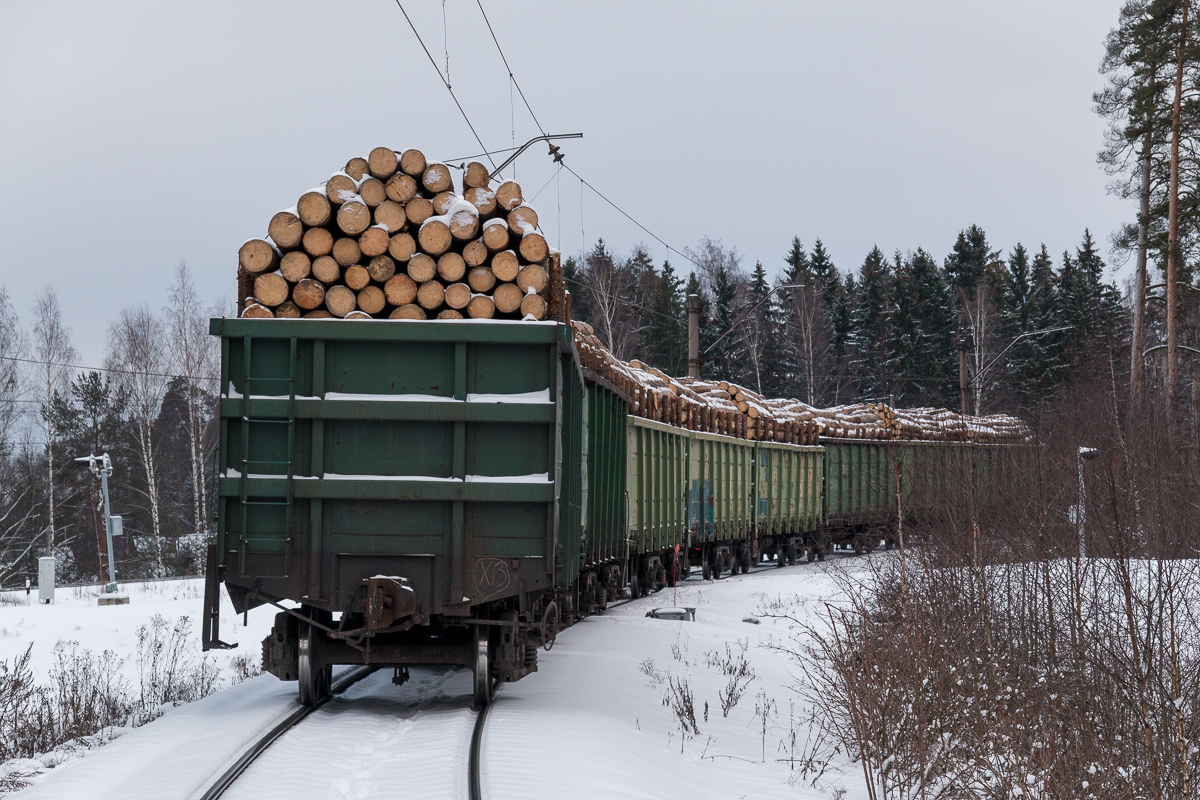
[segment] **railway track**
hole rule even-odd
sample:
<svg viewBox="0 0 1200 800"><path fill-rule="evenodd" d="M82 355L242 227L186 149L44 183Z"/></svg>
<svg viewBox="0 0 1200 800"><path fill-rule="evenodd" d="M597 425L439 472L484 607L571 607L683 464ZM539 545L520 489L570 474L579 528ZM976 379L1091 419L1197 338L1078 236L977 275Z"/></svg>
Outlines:
<svg viewBox="0 0 1200 800"><path fill-rule="evenodd" d="M383 672L369 667L351 670L335 681L330 699L315 708L299 708L253 744L200 798L206 800L284 796L291 798L338 796L376 796L380 785L403 795L406 781L420 796L461 798L464 792L473 800L481 800L481 754L486 711L476 712L471 708L469 671L413 669L411 681L397 689ZM323 706L326 712L305 725L300 724ZM349 698L346 691L362 682ZM341 702L328 703L341 695Z"/></svg>
<svg viewBox="0 0 1200 800"><path fill-rule="evenodd" d="M767 572L776 572L779 568L774 561L764 561L759 564L752 566L747 574L752 575ZM680 583L703 583L699 569L695 569ZM633 602L633 598L628 598L606 605L607 609L616 608ZM835 550L831 557L851 557L855 554L845 551ZM725 575L719 580L723 580L736 576L730 575ZM798 563L803 564L811 563L806 560ZM660 592L666 592L668 587L664 587Z"/></svg>

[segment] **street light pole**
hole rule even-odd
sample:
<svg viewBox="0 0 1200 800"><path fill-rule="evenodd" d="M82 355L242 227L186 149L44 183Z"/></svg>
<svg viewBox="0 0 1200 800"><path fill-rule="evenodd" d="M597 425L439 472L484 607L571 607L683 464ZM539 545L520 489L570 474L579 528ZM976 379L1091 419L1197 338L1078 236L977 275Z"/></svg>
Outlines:
<svg viewBox="0 0 1200 800"><path fill-rule="evenodd" d="M116 593L118 589L115 574L113 539L114 535L122 535L123 522L121 517L114 517L111 513L108 483L108 478L112 473L112 462L107 452L99 456L91 455L74 459L76 463L86 464L92 474L97 476L101 479L104 516L106 532L109 581L104 590L108 594Z"/></svg>
<svg viewBox="0 0 1200 800"><path fill-rule="evenodd" d="M1086 558L1085 535L1085 497L1084 462L1099 456L1099 449L1079 446L1077 456L1079 491L1079 498L1076 510L1076 519L1078 526L1078 536L1079 556L1080 560Z"/></svg>

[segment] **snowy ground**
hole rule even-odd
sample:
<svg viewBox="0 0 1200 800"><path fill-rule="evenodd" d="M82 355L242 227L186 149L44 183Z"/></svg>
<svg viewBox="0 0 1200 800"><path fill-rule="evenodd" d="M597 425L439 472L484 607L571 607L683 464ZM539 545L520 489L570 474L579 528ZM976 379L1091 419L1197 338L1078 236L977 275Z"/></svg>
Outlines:
<svg viewBox="0 0 1200 800"><path fill-rule="evenodd" d="M793 764L810 742L806 703L791 659L770 646L790 636L785 625L765 618L757 625L742 620L759 615L764 598L791 598L815 615L838 593L828 571L858 568L852 557L706 582L692 579L683 586L614 608L562 632L552 652L540 654L540 672L501 690L487 721L483 754L483 787L486 798L638 797L657 798L677 793L694 798L819 798L845 790L848 800L866 796L858 766L835 762L813 786ZM388 669L363 681L281 739L233 786L228 797L281 798L361 798L391 795L456 798L465 796L466 754L474 715L469 708L470 681L467 672L416 669L408 685L393 687ZM44 773L32 787L14 797L91 799L194 798L252 741L294 708L295 686L264 675L177 709L99 749ZM45 670L55 639L75 639L91 650L113 649L131 665L137 630L155 612L171 620L186 614L198 623L202 595L199 580L134 587L130 606L100 607L85 592L73 593L52 608L0 605L0 658L12 658L33 640L38 672ZM217 654L223 669L238 652L256 656L274 617L271 608L251 611L247 630L224 601L222 638L241 642L239 650ZM695 726L684 739L669 697L683 680L694 698ZM720 699L731 679L718 661L739 663L744 652L743 693L725 717ZM647 619L648 609L674 605L696 607L695 623Z"/></svg>

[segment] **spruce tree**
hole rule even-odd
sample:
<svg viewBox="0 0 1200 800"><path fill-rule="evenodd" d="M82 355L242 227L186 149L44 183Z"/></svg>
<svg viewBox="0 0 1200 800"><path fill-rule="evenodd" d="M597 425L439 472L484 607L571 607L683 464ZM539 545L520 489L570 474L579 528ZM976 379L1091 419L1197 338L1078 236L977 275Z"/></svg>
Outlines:
<svg viewBox="0 0 1200 800"><path fill-rule="evenodd" d="M712 334L714 341L723 335L708 354L705 366L706 374L720 379L740 381L746 378L745 360L737 358L744 344L744 331L731 330L737 318L736 300L737 286L734 278L723 263L715 268L712 278Z"/></svg>
<svg viewBox="0 0 1200 800"><path fill-rule="evenodd" d="M860 270L856 302L852 313L850 338L854 352L855 377L860 393L878 399L886 398L892 387L887 373L888 359L888 345L892 312L893 278L891 267L881 250L876 245L868 254Z"/></svg>
<svg viewBox="0 0 1200 800"><path fill-rule="evenodd" d="M665 261L655 287L643 339L647 361L670 375L677 376L686 375L687 359L687 314L686 303L683 293L683 282L676 274L669 261Z"/></svg>

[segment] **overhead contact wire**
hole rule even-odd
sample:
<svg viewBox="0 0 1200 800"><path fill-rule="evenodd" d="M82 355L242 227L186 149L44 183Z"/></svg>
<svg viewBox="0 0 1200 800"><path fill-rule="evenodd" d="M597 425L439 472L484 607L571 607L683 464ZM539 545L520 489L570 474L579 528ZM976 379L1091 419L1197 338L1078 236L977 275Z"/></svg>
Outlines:
<svg viewBox="0 0 1200 800"><path fill-rule="evenodd" d="M481 149L487 156L494 170L496 165L455 94L446 76L443 76L442 72L403 6L400 0L395 1L414 33L439 77L451 96L475 138Z"/></svg>

